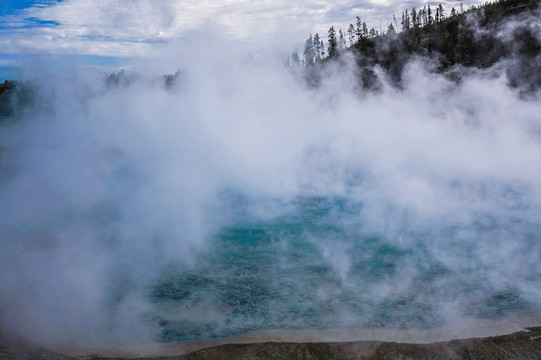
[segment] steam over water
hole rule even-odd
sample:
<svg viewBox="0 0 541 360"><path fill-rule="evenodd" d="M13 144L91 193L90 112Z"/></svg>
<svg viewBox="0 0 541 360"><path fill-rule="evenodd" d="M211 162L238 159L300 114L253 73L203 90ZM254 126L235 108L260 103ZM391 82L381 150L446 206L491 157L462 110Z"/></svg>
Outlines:
<svg viewBox="0 0 541 360"><path fill-rule="evenodd" d="M80 68L27 67L25 75L34 92L32 103L0 124L0 316L3 326L43 343L93 344L106 342L179 341L227 337L265 330L307 330L356 328L437 329L475 319L500 319L539 312L541 305L541 136L541 103L537 92L524 97L507 86L505 62L491 70L465 72L460 84L428 71L431 66L414 60L404 72L404 90L388 85L385 75L374 69L381 82L380 92L364 92L356 83L354 65L327 65L319 88L309 88L299 75L268 56L245 58L242 53L194 44L190 55L168 55L164 61L135 65L139 78L128 85L104 86L103 76ZM181 62L183 69L174 87L166 89L156 74Z"/></svg>
<svg viewBox="0 0 541 360"><path fill-rule="evenodd" d="M526 315L540 306L530 287L536 287L539 281L539 269L524 269L524 282L519 284L492 283L489 278L501 270L489 259L483 261L478 258L493 256L475 242L504 235L506 231L494 223L493 214L482 214L470 224L461 226L448 226L438 229L404 229L400 236L407 238L406 242L380 234L363 233L360 215L363 205L343 198L311 198L298 198L291 213L269 221L241 218L217 234L210 252L201 258L193 269L178 268L160 280L152 289L151 298L158 311L150 319L161 327L160 337L166 341L173 341L235 336L247 332L273 329L306 330L373 328L412 329L421 330L441 328L455 316L485 319L499 319L511 315ZM530 229L514 230L516 238L506 240L526 252L538 249L534 223ZM231 206L244 206L238 198ZM469 232L467 239L461 237L460 232Z"/></svg>

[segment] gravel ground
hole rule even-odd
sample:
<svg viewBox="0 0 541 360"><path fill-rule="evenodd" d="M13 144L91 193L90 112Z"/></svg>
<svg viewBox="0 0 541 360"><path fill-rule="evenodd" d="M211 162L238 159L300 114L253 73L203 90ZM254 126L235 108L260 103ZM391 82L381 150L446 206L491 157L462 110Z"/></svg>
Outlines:
<svg viewBox="0 0 541 360"><path fill-rule="evenodd" d="M240 359L244 360L283 359L291 360L328 359L360 360L383 359L485 359L489 360L506 359L541 359L541 327L532 327L519 332L507 335L482 338L474 338L424 344L416 344L369 341L336 343L328 342L300 343L292 343L276 342L244 344L228 344L210 347L184 355L164 357L147 357L138 359L183 360ZM116 359L97 355L87 356L68 356L36 347L30 347L19 341L8 342L0 340L0 360L95 360Z"/></svg>

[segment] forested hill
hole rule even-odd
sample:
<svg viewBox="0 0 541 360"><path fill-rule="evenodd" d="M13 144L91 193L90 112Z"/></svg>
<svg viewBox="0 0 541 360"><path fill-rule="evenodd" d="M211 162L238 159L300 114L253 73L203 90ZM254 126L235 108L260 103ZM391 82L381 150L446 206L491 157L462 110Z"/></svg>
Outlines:
<svg viewBox="0 0 541 360"><path fill-rule="evenodd" d="M483 68L487 68L508 58L513 66L508 66L507 75L511 86L519 87L530 92L541 88L541 43L539 37L540 14L539 0L502 0L467 9L461 8L444 9L441 4L436 6L425 5L421 8L412 8L404 11L399 18L393 15L393 22L387 25L385 30L381 32L373 28L369 29L359 16L345 31L331 26L328 32L326 41L322 41L319 34L312 35L306 40L302 58L295 54L290 57L290 66L304 66L308 81L313 85L317 85L319 68L327 63L342 58L344 54L352 55L360 69L359 79L363 88L378 88L378 82L372 69L377 66L385 70L392 82L401 87L403 67L414 57L426 58L434 61L436 71L447 72L457 66Z"/></svg>

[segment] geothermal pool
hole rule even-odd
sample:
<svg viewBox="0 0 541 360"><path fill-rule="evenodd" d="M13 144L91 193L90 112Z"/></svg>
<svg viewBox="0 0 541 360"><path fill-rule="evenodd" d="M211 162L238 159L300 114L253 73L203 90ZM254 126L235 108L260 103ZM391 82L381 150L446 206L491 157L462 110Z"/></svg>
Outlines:
<svg viewBox="0 0 541 360"><path fill-rule="evenodd" d="M149 325L158 328L159 340L167 342L222 338L270 330L297 330L301 331L367 328L407 330L438 330L459 319L498 320L539 311L541 300L528 290L541 287L541 271L539 267L505 269L504 258L493 256L490 249L504 238L512 249L508 256L538 251L539 225L525 223L519 219L508 219L505 223L489 213L475 215L468 224L447 224L437 228L411 228L411 213L394 214L401 224L387 233L370 233L363 222L363 203L342 198L300 197L288 204L266 204L274 209L283 205L283 215L262 219L249 212L256 206L243 196L229 196L227 201L234 220L216 231L210 243L210 249L197 257L194 266L171 267L150 289L148 295L155 309L146 315Z"/></svg>
<svg viewBox="0 0 541 360"><path fill-rule="evenodd" d="M34 101L14 117L3 119L0 139L0 320L4 326L41 344L87 346L222 339L278 331L304 332L361 329L440 332L464 324L524 318L541 312L541 136L541 103L537 97L525 98L507 85L505 74L488 70L467 75L460 83L427 71L421 62L413 62L404 70L405 88L394 88L381 73L382 89L363 93L353 79L354 64L338 68L315 89L273 62L243 65L245 60L232 58L223 66L207 60L206 52L183 59L187 69L176 88L165 88L152 66L139 68L148 76L114 88L104 85L102 74L61 70L67 77L31 77Z"/></svg>

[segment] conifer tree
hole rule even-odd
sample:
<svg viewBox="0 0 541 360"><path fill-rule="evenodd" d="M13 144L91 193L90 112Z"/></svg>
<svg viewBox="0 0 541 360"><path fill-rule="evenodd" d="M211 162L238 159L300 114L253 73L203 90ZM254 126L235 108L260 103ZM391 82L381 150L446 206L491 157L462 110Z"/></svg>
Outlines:
<svg viewBox="0 0 541 360"><path fill-rule="evenodd" d="M417 13L415 8L414 6L411 10L411 20L413 28L417 28Z"/></svg>
<svg viewBox="0 0 541 360"><path fill-rule="evenodd" d="M433 24L434 20L432 16L432 14L431 9L429 4L427 7L427 17L428 25L431 26Z"/></svg>
<svg viewBox="0 0 541 360"><path fill-rule="evenodd" d="M440 2L439 7L439 20L440 22L444 20L445 19L444 14L444 10L442 5Z"/></svg>
<svg viewBox="0 0 541 360"><path fill-rule="evenodd" d="M408 12L408 10L405 10L405 13L402 14L402 23L401 21L402 26L402 30L405 31L409 30L410 26L410 20Z"/></svg>
<svg viewBox="0 0 541 360"><path fill-rule="evenodd" d="M333 26L332 25L328 32L328 57L330 58L334 56L336 54L337 50L337 41L336 32Z"/></svg>
<svg viewBox="0 0 541 360"><path fill-rule="evenodd" d="M344 34L340 28L339 33L339 41L338 46L339 50L342 50L346 48L346 41L344 35Z"/></svg>
<svg viewBox="0 0 541 360"><path fill-rule="evenodd" d="M297 53L298 52L293 52L290 58L290 66L295 67L299 65L300 63L300 59Z"/></svg>
<svg viewBox="0 0 541 360"><path fill-rule="evenodd" d="M362 27L362 33L363 37L367 38L368 36L368 30L367 26L365 22L363 22Z"/></svg>
<svg viewBox="0 0 541 360"><path fill-rule="evenodd" d="M355 30L355 29L353 25L354 24L350 24L348 29L349 43L351 47L353 45L353 41Z"/></svg>
<svg viewBox="0 0 541 360"><path fill-rule="evenodd" d="M313 44L314 44L312 35L310 35L310 37L306 40L303 54L304 58L304 65L307 66L313 65L315 61L315 53Z"/></svg>
<svg viewBox="0 0 541 360"><path fill-rule="evenodd" d="M356 30L357 42L360 41L361 38L363 34L362 33L361 23L361 19L358 15L356 18Z"/></svg>
<svg viewBox="0 0 541 360"><path fill-rule="evenodd" d="M390 36L396 35L396 31L395 28L391 22L388 26L387 31L387 35L392 35Z"/></svg>
<svg viewBox="0 0 541 360"><path fill-rule="evenodd" d="M320 40L319 34L317 33L316 33L313 38L313 46L315 53L315 62L317 62L321 60L322 58L321 54L322 50L322 43Z"/></svg>

